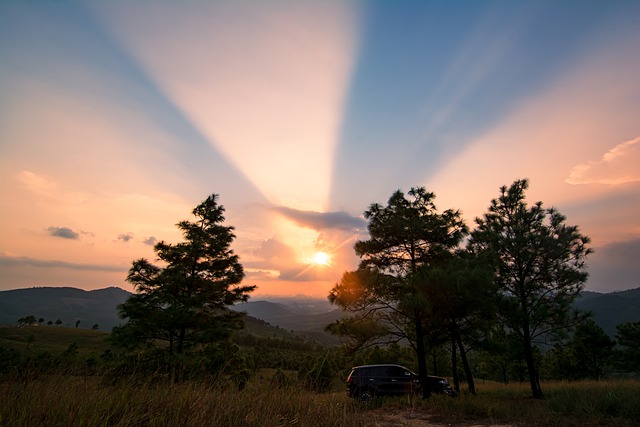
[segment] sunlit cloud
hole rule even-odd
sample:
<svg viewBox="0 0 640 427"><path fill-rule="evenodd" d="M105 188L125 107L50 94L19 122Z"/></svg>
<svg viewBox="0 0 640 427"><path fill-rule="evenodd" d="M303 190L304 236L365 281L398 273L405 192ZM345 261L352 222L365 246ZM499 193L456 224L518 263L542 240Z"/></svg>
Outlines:
<svg viewBox="0 0 640 427"><path fill-rule="evenodd" d="M326 212L304 211L282 206L279 206L272 209L301 226L316 230L333 229L356 232L360 232L366 228L366 222L361 218L352 216L346 212L342 211L332 212Z"/></svg>
<svg viewBox="0 0 640 427"><path fill-rule="evenodd" d="M44 194L55 187L55 183L51 180L45 177L28 170L23 170L17 175L17 179L30 191L37 193Z"/></svg>
<svg viewBox="0 0 640 427"><path fill-rule="evenodd" d="M635 139L618 145L606 152L599 161L593 161L575 166L568 177L565 181L570 184L595 184L618 185L640 181L640 137Z"/></svg>

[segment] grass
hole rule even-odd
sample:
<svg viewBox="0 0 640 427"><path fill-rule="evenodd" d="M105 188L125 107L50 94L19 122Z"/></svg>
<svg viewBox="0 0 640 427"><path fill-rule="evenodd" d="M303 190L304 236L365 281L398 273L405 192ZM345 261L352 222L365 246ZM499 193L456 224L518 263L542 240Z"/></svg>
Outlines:
<svg viewBox="0 0 640 427"><path fill-rule="evenodd" d="M487 423L505 423L516 425L537 427L550 426L640 426L640 382L632 380L609 381L549 382L542 384L545 399L533 399L527 384L509 384L487 383L478 387L478 395L474 396L464 392L455 399L444 396L434 396L427 401L416 400L409 403L403 400L400 404L415 411L425 411L444 420L460 423L480 420ZM387 405L393 404L390 400Z"/></svg>
<svg viewBox="0 0 640 427"><path fill-rule="evenodd" d="M275 370L264 369L257 373L242 391L229 382L210 383L199 381L178 383L129 381L125 378L114 385L107 385L109 379L96 376L53 375L44 373L32 376L22 371L0 377L0 427L41 425L54 426L239 426L359 426L416 425L416 420L422 417L442 425L478 425L503 424L538 427L617 426L625 427L640 426L640 380L562 382L548 382L541 384L546 398L540 400L532 399L528 384L504 384L477 381L478 395L474 396L464 392L454 399L438 394L425 401L415 398L385 398L363 405L346 397L344 384L337 383L335 389L327 393L315 393L301 387L295 371L286 372L286 380L279 382L285 386L271 384ZM78 352L78 360L99 355L110 348L105 332L61 327L32 327L28 328L0 328L0 346L15 348L33 356L44 350L58 356L75 342ZM64 366L48 372L83 372L77 369L63 370ZM391 412L394 419L386 419Z"/></svg>
<svg viewBox="0 0 640 427"><path fill-rule="evenodd" d="M44 352L48 352L54 354L59 354L63 352L71 345L75 343L78 347L78 355L85 357L92 355L98 355L106 350L112 348L107 338L111 335L106 332L86 329L49 326L30 326L28 327L0 327L0 346L6 346L27 353L31 351Z"/></svg>
<svg viewBox="0 0 640 427"><path fill-rule="evenodd" d="M544 383L545 399L537 400L530 398L527 386L519 384L512 385L488 384L481 385L477 396L464 393L454 399L439 394L426 401L412 398L389 398L363 405L346 397L343 388L327 393L316 393L303 389L294 383L287 387L276 387L269 382L273 371L263 371L252 379L244 390L222 383L186 382L177 384L125 382L114 386L103 385L99 377L44 376L28 381L13 380L0 382L0 425L9 427L38 425L57 426L199 426L204 425L229 426L384 426L386 413L405 414L392 425L413 425L416 414L425 414L434 422L445 425L509 424L515 426L640 426L640 382L634 381L556 383Z"/></svg>
<svg viewBox="0 0 640 427"><path fill-rule="evenodd" d="M275 388L265 381L253 383L242 391L231 387L213 387L197 382L183 383L171 385L163 384L120 384L114 387L101 385L97 378L67 377L44 378L26 384L18 382L5 382L0 384L0 426L27 426L36 425L59 426L200 426L204 425L227 426L359 426L365 424L359 419L357 405L342 393L317 394L296 388Z"/></svg>

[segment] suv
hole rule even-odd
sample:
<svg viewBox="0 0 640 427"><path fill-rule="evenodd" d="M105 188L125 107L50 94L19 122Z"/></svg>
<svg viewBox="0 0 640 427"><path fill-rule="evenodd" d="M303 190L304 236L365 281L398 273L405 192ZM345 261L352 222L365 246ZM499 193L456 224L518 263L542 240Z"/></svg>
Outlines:
<svg viewBox="0 0 640 427"><path fill-rule="evenodd" d="M347 396L364 400L368 400L376 396L404 395L409 394L417 394L421 391L421 386L419 378L415 373L403 366L392 364L382 364L378 365L366 365L354 367L349 375L347 379ZM428 385L432 393L443 393L455 397L455 393L451 388L447 379L442 377L428 376Z"/></svg>

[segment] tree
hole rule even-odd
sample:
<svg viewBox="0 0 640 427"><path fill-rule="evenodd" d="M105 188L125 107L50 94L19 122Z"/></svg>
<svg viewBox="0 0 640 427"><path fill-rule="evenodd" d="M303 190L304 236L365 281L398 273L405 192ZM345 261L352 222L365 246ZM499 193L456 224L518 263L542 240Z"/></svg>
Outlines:
<svg viewBox="0 0 640 427"><path fill-rule="evenodd" d="M419 376L422 384L427 384L427 373L425 339L425 322L429 315L429 307L420 289L424 286L423 277L417 273L422 268L435 265L450 256L468 231L458 211L450 210L438 213L434 203L435 195L421 187L409 189L408 197L400 190L392 194L386 207L374 202L364 214L368 222L369 240L359 241L355 244L355 252L362 259L358 271L345 273L340 282L330 291L329 300L342 308L354 312L355 316L330 324L328 329L337 334L350 337L359 346L393 342L407 339L417 354ZM428 397L430 393L428 387L423 387L423 397Z"/></svg>
<svg viewBox="0 0 640 427"><path fill-rule="evenodd" d="M27 325L31 325L37 323L37 320L35 316L33 315L29 315L18 319L18 323Z"/></svg>
<svg viewBox="0 0 640 427"><path fill-rule="evenodd" d="M564 345L559 345L545 355L551 366L553 376L557 378L575 380L587 378L597 380L601 379L605 368L612 354L615 343L593 319L589 318L577 326L572 338Z"/></svg>
<svg viewBox="0 0 640 427"><path fill-rule="evenodd" d="M588 276L585 267L586 256L593 251L588 247L589 238L579 233L577 226L565 225L565 217L554 208L544 209L540 201L528 208L525 198L525 191L528 187L528 180L516 180L510 187L503 186L500 190L500 198L492 200L487 213L481 218L476 218L477 228L471 233L470 246L476 252L489 254L495 273L495 294L498 307L498 313L506 328L520 337L523 347L533 397L542 399L543 395L534 358L533 344L558 335L579 321L571 309L570 305L582 289Z"/></svg>
<svg viewBox="0 0 640 427"><path fill-rule="evenodd" d="M490 287L492 283L492 272L482 260L476 257L471 253L459 250L454 256L440 263L436 266L428 266L420 270L423 285L420 290L424 293L431 306L431 312L432 324L444 328L450 342L452 355L452 373L454 381L454 386L459 392L459 383L457 371L457 351L459 351L470 393L475 394L475 386L470 365L467 358L467 354L471 347L479 345L486 339L482 331L489 331L494 314L494 310L490 295Z"/></svg>
<svg viewBox="0 0 640 427"><path fill-rule="evenodd" d="M185 241L174 245L162 241L156 244L154 249L163 267L154 265L144 258L134 261L126 279L134 286L135 294L118 307L121 318L130 320L125 325L115 328L113 333L115 341L122 345L134 347L142 345L153 347L162 342L167 344L158 348L170 355L187 353L191 349L216 341L229 335L230 330L243 327L242 313L229 310L228 306L248 299L255 286L239 286L244 276L243 268L230 246L234 238L233 227L222 225L224 221L224 208L217 203L217 195L213 194L192 210L195 221L181 221L176 225L182 232Z"/></svg>
<svg viewBox="0 0 640 427"><path fill-rule="evenodd" d="M61 319L58 319L55 321L55 325L58 326L62 324L62 320Z"/></svg>
<svg viewBox="0 0 640 427"><path fill-rule="evenodd" d="M616 327L617 332L616 337L619 345L623 348L620 353L624 369L633 372L640 372L640 322L635 322L631 323L619 324Z"/></svg>
<svg viewBox="0 0 640 427"><path fill-rule="evenodd" d="M77 328L78 328L81 322L79 319L77 321L76 319L75 326Z"/></svg>

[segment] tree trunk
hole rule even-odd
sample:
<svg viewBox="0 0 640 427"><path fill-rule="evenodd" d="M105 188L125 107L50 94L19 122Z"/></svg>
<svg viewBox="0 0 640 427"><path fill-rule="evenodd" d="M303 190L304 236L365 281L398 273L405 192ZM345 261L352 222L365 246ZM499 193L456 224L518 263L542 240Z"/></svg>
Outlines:
<svg viewBox="0 0 640 427"><path fill-rule="evenodd" d="M543 395L541 387L539 382L539 378L534 359L533 355L533 351L530 338L528 322L525 321L523 330L524 334L523 339L525 358L529 375L530 384L532 392L532 396L537 399L542 399Z"/></svg>
<svg viewBox="0 0 640 427"><path fill-rule="evenodd" d="M422 318L418 309L414 309L414 318L416 333L416 346L418 362L418 374L420 382L422 386L422 398L424 399L429 398L431 393L427 379L428 375L427 372L426 355L422 323Z"/></svg>
<svg viewBox="0 0 640 427"><path fill-rule="evenodd" d="M476 395L475 385L473 377L467 357L466 352L461 339L460 335L456 331L456 338L458 346L460 350L461 359L462 359L463 366L467 380L468 387L471 394Z"/></svg>
<svg viewBox="0 0 640 427"><path fill-rule="evenodd" d="M455 337L451 343L451 350L452 358L451 360L452 374L454 389L459 394L460 388L459 379L457 369L457 355Z"/></svg>
<svg viewBox="0 0 640 427"><path fill-rule="evenodd" d="M181 327L180 329L180 333L178 339L178 347L177 352L178 354L182 354L184 345L186 331L185 327Z"/></svg>

